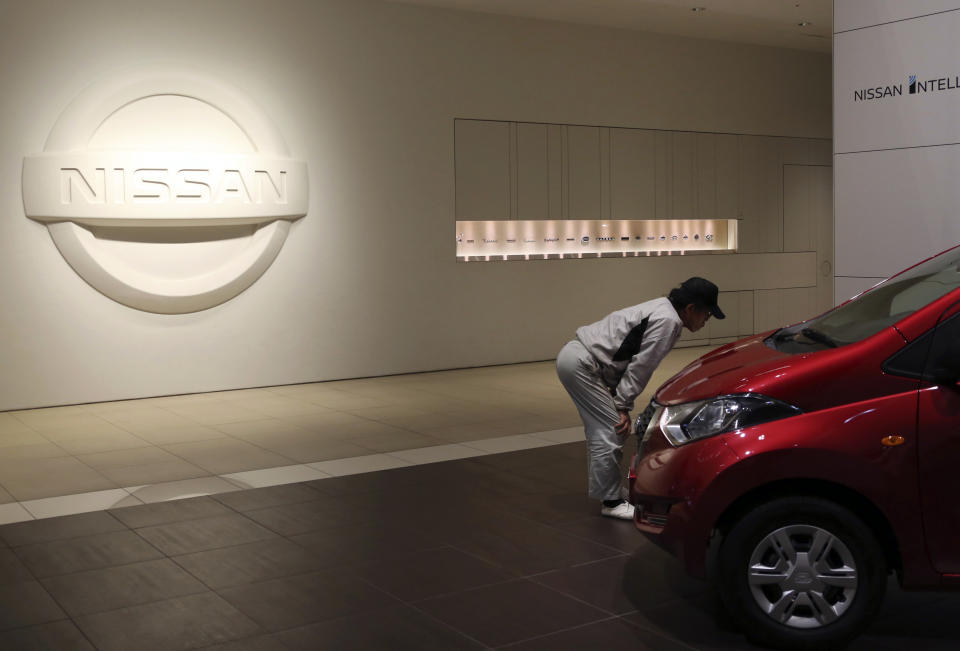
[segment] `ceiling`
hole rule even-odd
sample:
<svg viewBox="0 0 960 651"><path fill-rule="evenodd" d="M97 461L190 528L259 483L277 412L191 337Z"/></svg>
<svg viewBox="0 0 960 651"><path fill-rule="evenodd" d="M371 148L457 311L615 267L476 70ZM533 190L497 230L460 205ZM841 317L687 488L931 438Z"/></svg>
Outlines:
<svg viewBox="0 0 960 651"><path fill-rule="evenodd" d="M486 13L501 14L691 37L788 48L827 53L831 51L833 0L391 0L389 1ZM800 27L801 22L810 23Z"/></svg>

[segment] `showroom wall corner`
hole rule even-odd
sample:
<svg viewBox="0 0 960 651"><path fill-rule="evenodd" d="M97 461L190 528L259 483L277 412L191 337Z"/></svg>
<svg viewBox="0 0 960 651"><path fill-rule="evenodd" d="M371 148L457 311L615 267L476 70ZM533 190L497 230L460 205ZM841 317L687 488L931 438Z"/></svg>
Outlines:
<svg viewBox="0 0 960 651"><path fill-rule="evenodd" d="M816 143L831 137L829 55L428 8L376 0L210 0L203 2L130 3L119 0L6 2L0 33L0 177L2 184L0 231L0 364L0 410L549 359L579 326L615 308L656 296L692 274L714 275L725 291L754 290L755 270L737 256L696 256L642 259L545 260L527 263L465 264L455 261L455 120L463 119L762 136L774 143ZM188 70L229 86L250 98L284 138L290 158L307 163L310 196L305 218L293 219L277 258L247 290L206 310L164 314L135 309L107 297L79 276L56 248L45 223L27 217L21 191L25 157L40 156L63 112L89 85L160 66ZM124 127L147 141L155 126L147 120ZM741 172L740 186L754 181Z"/></svg>
<svg viewBox="0 0 960 651"><path fill-rule="evenodd" d="M960 172L960 68L955 34L960 27L960 2L947 0L921 0L907 3L894 0L834 0L834 147L836 250L836 296L839 302L912 264L960 242L960 194L955 180Z"/></svg>

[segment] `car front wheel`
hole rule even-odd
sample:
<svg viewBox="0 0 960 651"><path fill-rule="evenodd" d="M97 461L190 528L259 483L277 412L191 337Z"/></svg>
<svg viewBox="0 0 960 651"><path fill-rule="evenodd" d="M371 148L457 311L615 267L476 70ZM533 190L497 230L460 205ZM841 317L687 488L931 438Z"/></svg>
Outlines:
<svg viewBox="0 0 960 651"><path fill-rule="evenodd" d="M841 646L857 635L876 612L883 599L886 582L886 566L882 551L870 529L850 510L827 500L811 497L789 497L775 500L755 508L732 527L721 546L717 566L718 591L725 607L743 628L752 641L784 649L819 649Z"/></svg>

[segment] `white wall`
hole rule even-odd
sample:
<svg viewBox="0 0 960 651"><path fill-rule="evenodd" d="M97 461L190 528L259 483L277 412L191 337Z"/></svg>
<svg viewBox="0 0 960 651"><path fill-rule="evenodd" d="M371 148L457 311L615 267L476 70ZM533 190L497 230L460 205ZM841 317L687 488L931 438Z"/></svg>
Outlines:
<svg viewBox="0 0 960 651"><path fill-rule="evenodd" d="M673 38L615 30L437 10L366 0L218 0L151 3L114 0L3 2L0 32L0 222L0 409L342 378L551 358L576 327L612 309L663 293L688 275L713 275L725 290L753 289L748 256L727 267L719 255L657 260L548 261L535 264L457 264L454 260L454 118L466 118L819 138L830 137L829 57L819 54ZM191 66L222 79L253 97L282 131L293 157L309 162L311 196L308 216L296 223L273 266L245 293L215 308L187 315L157 315L130 309L100 295L73 272L54 247L44 226L26 218L18 190L23 156L39 152L57 116L87 84L124 70L161 63Z"/></svg>
<svg viewBox="0 0 960 651"><path fill-rule="evenodd" d="M834 28L834 145L836 252L836 299L841 300L916 262L960 242L960 145L960 45L955 37L960 29L960 1L926 0L903 2L896 0L836 0ZM855 92L877 87L891 89L888 97L858 100ZM926 87L911 95L908 84L911 74Z"/></svg>

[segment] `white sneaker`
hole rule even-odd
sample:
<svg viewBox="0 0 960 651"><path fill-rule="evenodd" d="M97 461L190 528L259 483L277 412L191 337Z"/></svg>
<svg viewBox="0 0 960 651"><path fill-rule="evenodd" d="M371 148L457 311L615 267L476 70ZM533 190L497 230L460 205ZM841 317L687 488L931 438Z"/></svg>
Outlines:
<svg viewBox="0 0 960 651"><path fill-rule="evenodd" d="M628 502L624 501L618 505L613 507L602 506L601 511L601 515L603 516L627 520L633 520L634 516L634 506Z"/></svg>

